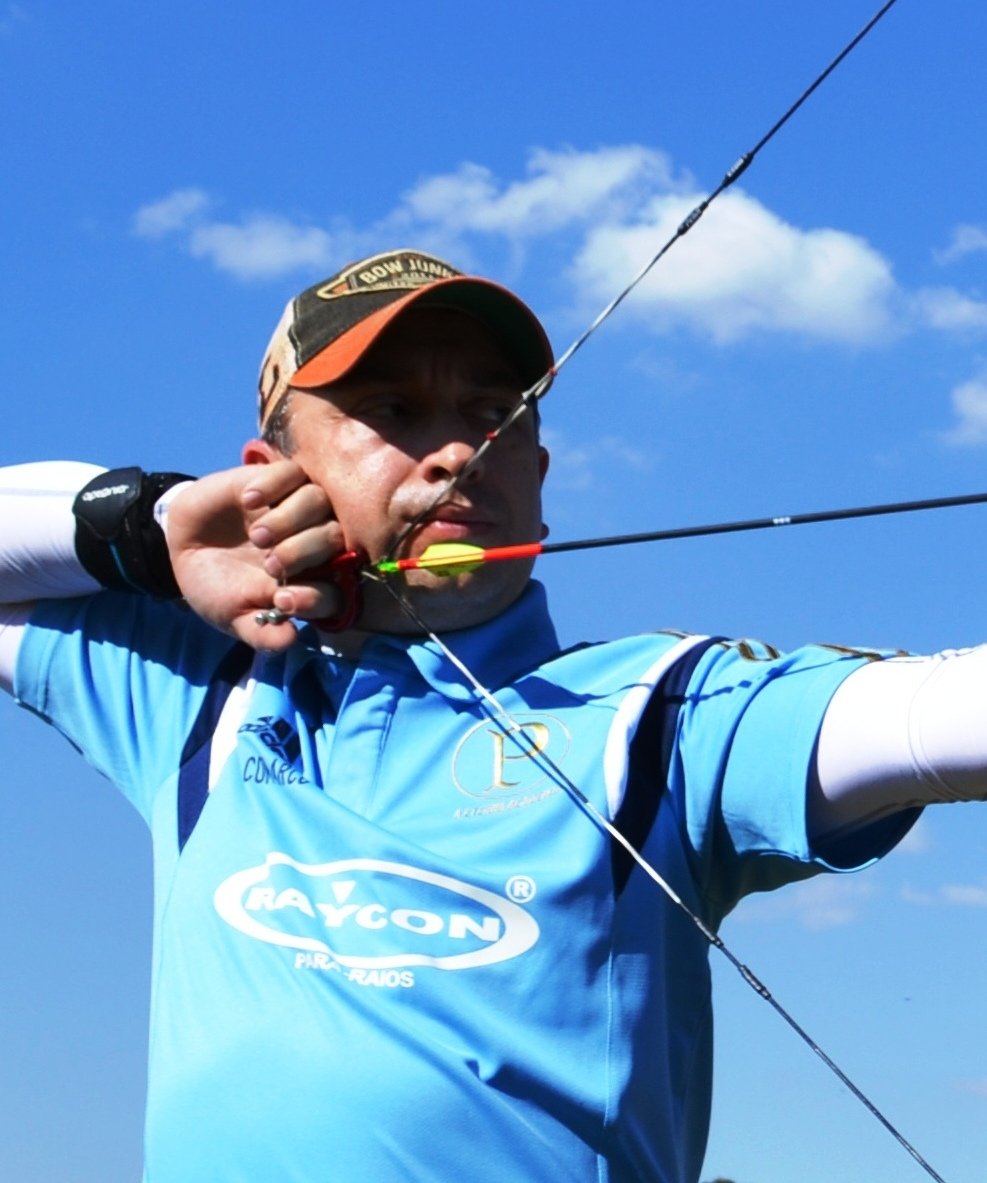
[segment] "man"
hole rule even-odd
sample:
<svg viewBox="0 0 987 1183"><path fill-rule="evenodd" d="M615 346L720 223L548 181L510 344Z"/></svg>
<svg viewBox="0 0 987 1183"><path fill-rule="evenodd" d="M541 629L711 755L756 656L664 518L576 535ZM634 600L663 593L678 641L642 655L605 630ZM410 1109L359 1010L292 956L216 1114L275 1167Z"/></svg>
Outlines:
<svg viewBox="0 0 987 1183"><path fill-rule="evenodd" d="M434 543L501 545L540 538L539 486L548 466L532 411L516 419L478 462L483 443L509 420L520 393L551 371L551 352L538 320L510 293L419 252L399 251L364 260L301 294L286 310L261 368L261 437L246 444L245 467L188 484L177 478L44 465L6 470L0 562L0 675L23 704L53 722L131 797L153 830L156 870L155 962L146 1154L148 1183L236 1180L590 1180L696 1183L708 1126L711 1032L706 937L621 845L624 838L711 930L741 897L825 870L853 870L886 853L908 829L922 804L987 794L987 742L977 701L987 673L987 651L898 660L813 646L785 656L758 644L660 633L560 652L541 591L524 563L489 564L447 576L419 569L400 582L374 573L380 559L419 556ZM194 614L161 598L180 591Z"/></svg>

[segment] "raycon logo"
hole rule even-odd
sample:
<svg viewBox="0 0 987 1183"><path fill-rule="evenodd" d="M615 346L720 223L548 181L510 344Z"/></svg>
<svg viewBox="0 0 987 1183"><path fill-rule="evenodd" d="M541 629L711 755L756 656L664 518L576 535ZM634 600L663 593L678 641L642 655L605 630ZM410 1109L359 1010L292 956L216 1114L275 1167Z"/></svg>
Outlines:
<svg viewBox="0 0 987 1183"><path fill-rule="evenodd" d="M512 959L532 948L541 933L536 922L524 908L489 890L441 874L404 864L365 858L314 864L301 863L285 853L271 852L263 864L237 872L217 887L213 903L219 915L232 927L256 940L292 949L324 954L342 967L375 969L427 966L445 970L470 969Z"/></svg>

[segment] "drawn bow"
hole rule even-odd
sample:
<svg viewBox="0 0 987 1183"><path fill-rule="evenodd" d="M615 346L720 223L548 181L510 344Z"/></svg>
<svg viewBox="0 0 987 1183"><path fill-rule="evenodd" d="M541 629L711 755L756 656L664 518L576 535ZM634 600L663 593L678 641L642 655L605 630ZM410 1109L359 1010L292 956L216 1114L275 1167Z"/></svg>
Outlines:
<svg viewBox="0 0 987 1183"><path fill-rule="evenodd" d="M423 568L450 575L478 566L481 562L526 558L554 552L847 519L987 502L987 493L805 513L552 544L532 543L489 550L468 546L434 546L415 559L398 558L405 542L434 509L465 481L500 437L546 393L559 372L681 238L694 227L711 204L745 172L760 151L897 2L888 0L754 146L737 160L710 195L692 210L669 239L563 353L551 370L524 393L502 423L490 433L460 472L444 486L427 507L400 534L385 559L370 566L360 553L351 552L338 558L335 567L347 596L346 624L351 624L359 610L358 594L360 578L381 582L422 632L432 640L460 672L505 735L529 757L537 759L591 821L605 831L691 920L711 946L719 950L760 997L768 1003L936 1183L946 1182L906 1138L780 1004L757 977L681 899L661 875L543 752L533 754L521 739L522 727L437 634L423 621L399 588L398 577L407 570Z"/></svg>

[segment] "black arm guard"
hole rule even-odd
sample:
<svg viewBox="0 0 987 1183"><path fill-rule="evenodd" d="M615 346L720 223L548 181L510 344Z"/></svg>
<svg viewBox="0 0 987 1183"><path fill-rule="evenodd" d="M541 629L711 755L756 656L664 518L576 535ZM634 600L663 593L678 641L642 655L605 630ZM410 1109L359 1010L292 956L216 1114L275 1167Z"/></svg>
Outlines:
<svg viewBox="0 0 987 1183"><path fill-rule="evenodd" d="M154 516L155 503L169 487L195 478L176 473L144 473L136 466L107 471L93 479L80 492L72 505L76 520L75 549L82 566L104 587L124 591L145 593L163 599L182 598L173 573L164 532Z"/></svg>

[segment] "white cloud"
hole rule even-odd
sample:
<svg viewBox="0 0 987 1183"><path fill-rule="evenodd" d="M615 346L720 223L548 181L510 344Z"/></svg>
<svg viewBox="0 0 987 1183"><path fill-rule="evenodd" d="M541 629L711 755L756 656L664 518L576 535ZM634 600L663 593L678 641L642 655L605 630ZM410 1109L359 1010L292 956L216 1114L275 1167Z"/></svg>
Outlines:
<svg viewBox="0 0 987 1183"><path fill-rule="evenodd" d="M987 887L972 885L956 885L946 885L941 888L941 893L943 901L949 904L983 908L987 907Z"/></svg>
<svg viewBox="0 0 987 1183"><path fill-rule="evenodd" d="M920 321L942 331L977 331L987 329L987 302L966 295L950 287L918 289L913 298L913 306Z"/></svg>
<svg viewBox="0 0 987 1183"><path fill-rule="evenodd" d="M332 258L332 239L323 228L295 224L282 216L259 213L245 215L237 222L223 222L207 216L213 203L203 189L186 188L174 191L163 198L141 207L134 216L134 232L140 237L158 239L171 235L178 236L192 257L208 259L220 270L245 280L272 277L303 268L327 270Z"/></svg>
<svg viewBox="0 0 987 1183"><path fill-rule="evenodd" d="M192 229L188 241L188 250L193 257L210 259L219 270L225 271L241 279L269 278L302 268L327 270L332 258L330 235L321 228L298 226L283 218L269 215L255 215L246 218L238 224L215 222L204 223Z"/></svg>
<svg viewBox="0 0 987 1183"><path fill-rule="evenodd" d="M932 890L919 891L908 886L903 887L900 892L900 897L904 902L924 907L936 905L987 908L987 886L972 884L943 884Z"/></svg>
<svg viewBox="0 0 987 1183"><path fill-rule="evenodd" d="M682 323L723 343L760 331L790 332L809 337L863 343L886 336L892 327L891 301L896 291L889 263L859 237L829 229L801 230L783 221L755 200L737 191L725 194L703 217L702 226L670 250L627 303L637 320L659 331ZM620 290L655 252L657 244L667 241L700 198L695 194L656 196L632 222L593 227L576 258L571 273L580 292L601 304Z"/></svg>
<svg viewBox="0 0 987 1183"><path fill-rule="evenodd" d="M955 418L954 426L941 434L941 439L949 445L960 447L975 447L987 443L987 368L978 375L956 386L950 395Z"/></svg>
<svg viewBox="0 0 987 1183"><path fill-rule="evenodd" d="M703 198L693 178L675 168L666 153L631 143L587 151L534 149L519 179L501 179L482 163L468 162L449 172L421 178L378 222L356 227L338 219L323 227L264 210L218 219L209 196L199 188L182 188L137 210L135 233L150 239L171 238L189 253L240 279L265 278L303 269L322 274L357 254L399 241L446 254L464 266L489 270L484 261L506 249L506 270L517 271L537 248L539 266L569 285L567 300L574 316L584 323L626 286ZM783 334L860 346L876 343L917 324L950 332L987 329L987 304L951 288L927 289L911 297L896 285L888 260L862 238L834 228L794 226L736 187L724 193L692 232L674 245L621 311L655 336L686 328L716 342L733 342L758 334ZM976 226L957 230L954 249L974 250Z"/></svg>
<svg viewBox="0 0 987 1183"><path fill-rule="evenodd" d="M844 926L855 921L861 913L865 904L875 893L875 887L871 882L852 876L823 875L816 878L789 886L784 891L747 897L738 910L736 918L763 921L793 919L806 929L815 930Z"/></svg>
<svg viewBox="0 0 987 1183"><path fill-rule="evenodd" d="M862 239L831 228L802 230L788 224L741 191L725 193L703 218L703 226L674 248L638 290L631 304L639 321L658 333L684 323L718 341L736 340L758 330L861 343L884 337L891 328L895 286L888 262ZM529 156L526 179L503 184L487 167L470 162L454 172L423 180L405 195L393 218L406 228L417 224L446 232L451 243L465 235L499 235L516 241L575 228L581 235L568 276L587 317L614 297L669 238L703 197L686 175L677 178L667 155L635 144L586 152L537 150Z"/></svg>
<svg viewBox="0 0 987 1183"><path fill-rule="evenodd" d="M578 491L587 489L594 484L593 455L591 448L572 444L557 430L545 427L541 431L542 441L552 457L550 464L552 490L557 491Z"/></svg>
<svg viewBox="0 0 987 1183"><path fill-rule="evenodd" d="M654 468L654 460L652 455L644 450L634 446L617 436L605 436L595 444L597 450L604 458L615 462L624 469L633 469L639 472L651 472Z"/></svg>
<svg viewBox="0 0 987 1183"><path fill-rule="evenodd" d="M946 248L934 252L933 256L936 262L944 265L955 261L971 253L987 251L987 229L981 226L969 224L961 224L954 228L951 242Z"/></svg>
<svg viewBox="0 0 987 1183"><path fill-rule="evenodd" d="M209 198L205 192L196 188L177 189L162 199L142 206L134 216L134 231L138 236L155 239L187 228L196 216L208 206Z"/></svg>
<svg viewBox="0 0 987 1183"><path fill-rule="evenodd" d="M582 491L596 486L601 478L601 468L616 466L625 471L631 469L641 472L650 471L654 465L652 456L617 436L606 436L585 445L571 443L558 429L543 428L541 433L543 442L550 453L551 486L554 493Z"/></svg>
<svg viewBox="0 0 987 1183"><path fill-rule="evenodd" d="M403 196L401 212L416 222L439 224L453 233L471 232L523 237L549 233L572 224L593 221L604 208L612 218L620 211L629 213L649 189L675 187L670 162L665 154L634 144L589 152L534 150L529 154L526 179L502 184L486 166L467 162L454 172L424 179Z"/></svg>
<svg viewBox="0 0 987 1183"><path fill-rule="evenodd" d="M661 389L663 395L679 396L695 391L702 383L701 374L697 371L684 368L680 363L664 354L647 350L630 357L627 368L643 375L657 388Z"/></svg>

